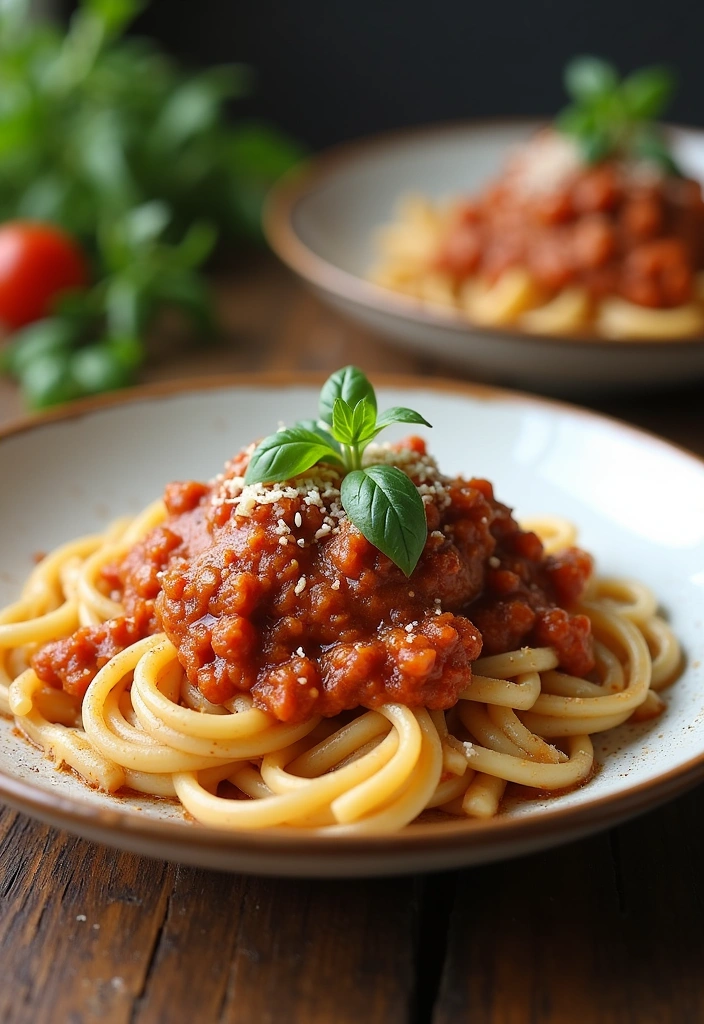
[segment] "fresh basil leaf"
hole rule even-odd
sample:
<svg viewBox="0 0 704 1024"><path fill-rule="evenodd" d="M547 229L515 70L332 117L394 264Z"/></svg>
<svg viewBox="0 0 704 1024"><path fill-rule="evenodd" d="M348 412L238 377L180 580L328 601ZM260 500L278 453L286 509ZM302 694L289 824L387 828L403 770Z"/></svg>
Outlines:
<svg viewBox="0 0 704 1024"><path fill-rule="evenodd" d="M579 102L588 102L617 88L619 79L617 71L610 63L600 58L589 56L580 56L572 59L566 66L564 73L564 83L567 93L575 100Z"/></svg>
<svg viewBox="0 0 704 1024"><path fill-rule="evenodd" d="M674 77L669 70L663 67L651 67L635 71L623 81L621 88L624 104L628 113L632 118L643 119L655 119L661 116L674 91L675 83Z"/></svg>
<svg viewBox="0 0 704 1024"><path fill-rule="evenodd" d="M112 353L116 363L129 371L135 371L144 361L145 353L144 345L138 337L125 335L107 338L105 344Z"/></svg>
<svg viewBox="0 0 704 1024"><path fill-rule="evenodd" d="M599 130L595 130L582 136L578 139L579 148L582 154L584 161L588 164L596 164L607 157L612 148L612 144L607 133Z"/></svg>
<svg viewBox="0 0 704 1024"><path fill-rule="evenodd" d="M563 133L579 137L591 134L595 129L595 121L594 112L577 104L572 104L563 109L558 115L555 122L556 128Z"/></svg>
<svg viewBox="0 0 704 1024"><path fill-rule="evenodd" d="M132 382L133 373L132 368L120 360L117 349L105 342L101 342L81 348L72 355L70 363L71 375L79 387L82 394L89 395L123 387Z"/></svg>
<svg viewBox="0 0 704 1024"><path fill-rule="evenodd" d="M265 438L255 450L251 457L245 476L245 484L283 482L309 469L319 461L341 463L339 455L317 434L302 428L294 427L276 433Z"/></svg>
<svg viewBox="0 0 704 1024"><path fill-rule="evenodd" d="M427 526L424 506L418 491L409 478L397 467L378 465L348 473L343 479L341 487L341 502L350 520L368 541L389 557L407 576L411 575L422 553L427 537Z"/></svg>
<svg viewBox="0 0 704 1024"><path fill-rule="evenodd" d="M214 225L205 221L196 221L190 226L176 250L177 255L180 266L186 269L192 269L199 266L211 253L217 240L218 231Z"/></svg>
<svg viewBox="0 0 704 1024"><path fill-rule="evenodd" d="M374 406L365 398L358 402L353 411L353 428L354 442L358 444L363 444L373 438L378 431L377 426L376 406Z"/></svg>
<svg viewBox="0 0 704 1024"><path fill-rule="evenodd" d="M334 437L341 443L347 445L351 445L355 442L354 427L354 409L343 399L338 397L334 400L331 424L331 431Z"/></svg>
<svg viewBox="0 0 704 1024"><path fill-rule="evenodd" d="M635 156L654 164L669 174L680 176L682 172L672 155L666 142L661 132L656 125L643 125L635 135L632 144L632 151Z"/></svg>
<svg viewBox="0 0 704 1024"><path fill-rule="evenodd" d="M392 407L381 414L376 424L378 429L382 429L394 423L422 424L428 427L433 427L422 415L409 408L403 407Z"/></svg>
<svg viewBox="0 0 704 1024"><path fill-rule="evenodd" d="M32 362L44 356L67 351L75 340L75 332L71 323L59 316L38 321L13 334L11 344L0 353L0 369L19 376L23 375Z"/></svg>
<svg viewBox="0 0 704 1024"><path fill-rule="evenodd" d="M28 405L35 409L45 408L71 400L80 396L82 392L71 371L69 354L63 352L53 352L44 354L33 360L23 371L20 377L22 393Z"/></svg>
<svg viewBox="0 0 704 1024"><path fill-rule="evenodd" d="M343 444L354 446L369 440L376 435L376 410L366 397L362 399L353 407L343 399L337 397L333 407L332 430L333 436Z"/></svg>
<svg viewBox="0 0 704 1024"><path fill-rule="evenodd" d="M350 365L338 370L330 376L321 389L319 404L320 419L327 425L332 425L332 420L334 403L336 398L341 398L354 408L361 399L366 398L376 411L376 398L373 387L364 374L359 368Z"/></svg>
<svg viewBox="0 0 704 1024"><path fill-rule="evenodd" d="M106 31L115 34L122 32L126 27L137 15L146 4L141 0L84 0L84 7L100 18Z"/></svg>
<svg viewBox="0 0 704 1024"><path fill-rule="evenodd" d="M167 204L158 200L154 200L133 208L125 218L123 228L126 241L131 248L138 248L153 242L162 234L169 223L172 215Z"/></svg>
<svg viewBox="0 0 704 1024"><path fill-rule="evenodd" d="M105 291L105 310L107 326L111 334L118 335L135 335L139 333L143 325L144 305L141 287L128 274L117 274L108 280Z"/></svg>
<svg viewBox="0 0 704 1024"><path fill-rule="evenodd" d="M316 434L321 438L335 451L340 454L340 447L339 443L319 421L312 419L298 420L294 425L297 428L301 428L312 432Z"/></svg>

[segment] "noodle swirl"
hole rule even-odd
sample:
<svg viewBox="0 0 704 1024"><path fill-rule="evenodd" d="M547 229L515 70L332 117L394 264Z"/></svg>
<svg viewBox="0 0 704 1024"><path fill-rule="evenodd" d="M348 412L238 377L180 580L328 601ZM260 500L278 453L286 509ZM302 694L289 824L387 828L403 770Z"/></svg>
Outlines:
<svg viewBox="0 0 704 1024"><path fill-rule="evenodd" d="M233 830L288 826L354 834L396 831L430 808L481 819L496 814L509 782L541 790L560 790L583 783L593 770L592 734L616 727L635 713L657 713L660 700L654 692L675 677L681 657L675 636L657 612L655 597L642 585L620 580L596 579L579 610L589 617L596 640L597 669L589 680L560 672L553 648L526 648L480 659L455 708L443 713L389 703L375 710L285 725L255 706L246 692L221 706L211 704L186 680L174 646L163 634L147 636L110 658L93 679L83 701L43 684L28 663L39 644L68 635L79 624L101 622L121 611L121 604L99 590L100 571L164 518L163 504L157 501L134 521L120 521L104 533L62 545L33 570L18 601L0 613L0 709L14 716L18 727L58 763L65 763L92 785L112 793L124 787L161 797L177 798L191 816L204 825ZM574 540L573 528L555 519L530 524L550 544Z"/></svg>

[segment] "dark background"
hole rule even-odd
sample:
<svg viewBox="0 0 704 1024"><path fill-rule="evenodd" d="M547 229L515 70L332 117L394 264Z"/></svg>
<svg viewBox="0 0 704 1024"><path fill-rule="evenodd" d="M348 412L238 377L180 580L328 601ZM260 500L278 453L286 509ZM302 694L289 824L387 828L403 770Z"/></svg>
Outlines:
<svg viewBox="0 0 704 1024"><path fill-rule="evenodd" d="M478 3L467 0L347 0L154 0L136 24L137 31L154 37L190 65L243 61L257 70L257 96L237 109L268 117L315 148L378 130L452 118L554 113L564 102L560 73L565 60L575 53L596 53L614 60L623 72L648 63L666 63L678 71L680 85L669 119L704 126L704 3L697 0L488 0Z"/></svg>

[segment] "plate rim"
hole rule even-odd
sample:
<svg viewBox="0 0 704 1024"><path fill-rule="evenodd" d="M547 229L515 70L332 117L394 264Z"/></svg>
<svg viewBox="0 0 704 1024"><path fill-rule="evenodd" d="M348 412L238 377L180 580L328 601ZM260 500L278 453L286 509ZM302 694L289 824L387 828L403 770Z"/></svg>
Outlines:
<svg viewBox="0 0 704 1024"><path fill-rule="evenodd" d="M268 193L263 207L262 224L267 242L281 261L311 285L340 299L384 315L399 318L407 322L425 324L457 334L480 333L505 341L526 340L535 344L597 348L611 351L625 347L642 351L704 346L704 334L669 339L633 337L611 339L587 332L571 335L536 334L473 322L457 311L424 304L411 297L384 287L341 268L309 247L294 229L294 214L298 203L312 193L341 167L364 158L367 154L411 140L455 133L459 134L494 127L539 128L549 124L549 120L526 116L453 120L377 133L337 144L300 163L284 174ZM698 137L704 147L704 128L670 123L665 123L666 130Z"/></svg>
<svg viewBox="0 0 704 1024"><path fill-rule="evenodd" d="M425 822L396 833L364 836L341 836L282 827L258 831L222 831L186 821L163 821L123 809L117 800L114 807L102 807L32 784L0 768L0 799L16 809L79 833L97 829L108 843L111 835L120 836L123 845L127 838L194 855L200 850L221 858L263 855L302 859L322 855L334 861L346 861L352 856L370 860L404 860L422 855L457 855L464 847L468 859L479 860L484 849L493 860L512 855L512 848L538 841L545 846L564 841L585 828L593 832L650 808L687 790L704 779L704 746L700 753L663 773L620 792L593 797L576 806L548 808L520 817L500 816L484 821ZM166 399L175 395L204 393L211 390L308 387L319 385L327 375L319 373L283 371L196 377L139 386L121 392L77 401L55 410L16 421L0 429L0 446L13 438L115 408ZM621 420L570 403L507 389L464 381L383 373L370 373L376 386L453 393L467 398L546 406L561 414L595 421L653 446L692 461L700 473L704 472L704 458L683 447ZM57 770L47 758L48 771Z"/></svg>

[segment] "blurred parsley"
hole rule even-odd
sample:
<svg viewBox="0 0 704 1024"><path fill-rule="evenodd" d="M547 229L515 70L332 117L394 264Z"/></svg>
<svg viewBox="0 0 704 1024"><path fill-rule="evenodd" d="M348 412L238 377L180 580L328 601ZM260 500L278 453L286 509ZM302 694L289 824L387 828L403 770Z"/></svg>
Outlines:
<svg viewBox="0 0 704 1024"><path fill-rule="evenodd" d="M260 237L260 203L270 184L302 156L299 147L262 123L227 124L224 103L247 94L250 75L242 66L217 67L186 75L151 42L122 36L143 5L139 0L82 0L67 30L31 19L27 0L0 0L0 221L19 219L45 221L61 226L80 242L93 265L93 285L61 299L51 319L33 324L14 335L2 358L2 367L19 379L28 402L37 408L130 383L144 357L143 336L160 307L175 306L187 313L203 335L213 331L212 313L205 284L197 270L219 237L226 241Z"/></svg>
<svg viewBox="0 0 704 1024"><path fill-rule="evenodd" d="M641 158L653 162L670 174L679 173L660 128L655 122L662 116L674 91L675 83L673 75L665 68L656 66L640 69L621 79L613 65L603 59L591 56L574 57L566 66L564 76L565 89L573 102L558 115L556 124L559 130L575 138L586 161L592 163L613 156Z"/></svg>

